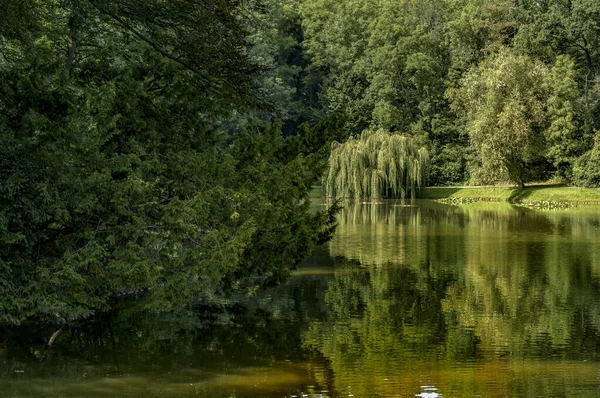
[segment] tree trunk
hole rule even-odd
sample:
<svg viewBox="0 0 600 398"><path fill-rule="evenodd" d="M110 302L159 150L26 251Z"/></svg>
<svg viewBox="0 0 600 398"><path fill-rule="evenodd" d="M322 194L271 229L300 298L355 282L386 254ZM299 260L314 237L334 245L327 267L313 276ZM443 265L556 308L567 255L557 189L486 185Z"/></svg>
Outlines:
<svg viewBox="0 0 600 398"><path fill-rule="evenodd" d="M65 78L68 79L70 75L76 48L76 17L74 13L69 19L67 27L68 27L67 52L67 56L63 73Z"/></svg>

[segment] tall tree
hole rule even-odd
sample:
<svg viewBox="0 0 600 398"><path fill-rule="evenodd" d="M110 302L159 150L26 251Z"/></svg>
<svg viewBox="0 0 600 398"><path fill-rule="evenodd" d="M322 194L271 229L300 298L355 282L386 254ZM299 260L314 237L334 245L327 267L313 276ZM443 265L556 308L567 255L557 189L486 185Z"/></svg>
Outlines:
<svg viewBox="0 0 600 398"><path fill-rule="evenodd" d="M325 117L320 85L323 73L321 69L312 65L303 43L303 34L296 0L270 0L263 1L264 7L255 11L252 18L247 18L251 33L248 38L251 58L263 67L266 71L260 77L261 90L268 99L275 110L274 115L283 121L283 131L286 136L294 135L301 124L307 122L313 125Z"/></svg>
<svg viewBox="0 0 600 398"><path fill-rule="evenodd" d="M600 187L600 133L597 132L594 138L594 146L578 158L575 162L573 168L573 174L574 180L577 185L589 187Z"/></svg>
<svg viewBox="0 0 600 398"><path fill-rule="evenodd" d="M567 56L562 55L557 57L556 62L547 75L545 83L548 94L547 105L547 114L549 126L546 131L547 151L547 156L554 166L557 174L564 178L570 178L572 163L580 152L584 142L582 115L578 99L580 95L576 81L575 63Z"/></svg>
<svg viewBox="0 0 600 398"><path fill-rule="evenodd" d="M471 141L479 156L480 166L472 171L472 177L481 182L513 181L521 186L532 177L529 172L530 165L541 155L543 148L544 108L545 102L544 79L547 73L545 66L540 62L526 56L518 55L506 49L483 61L480 65L474 67L465 75L459 88L450 90L448 94L453 103L453 107L466 117L468 130Z"/></svg>

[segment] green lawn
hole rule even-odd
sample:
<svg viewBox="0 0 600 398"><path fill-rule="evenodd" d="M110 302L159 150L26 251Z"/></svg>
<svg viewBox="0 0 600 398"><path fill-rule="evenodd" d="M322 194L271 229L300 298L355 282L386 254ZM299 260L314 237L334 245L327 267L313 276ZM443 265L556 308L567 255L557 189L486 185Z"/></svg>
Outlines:
<svg viewBox="0 0 600 398"><path fill-rule="evenodd" d="M561 185L532 185L521 189L514 186L493 186L471 187L431 187L423 188L421 197L431 199L463 199L520 202L534 202L538 201L559 202L588 203L600 204L600 188L594 188L572 187ZM323 197L323 193L320 186L313 186L309 196L313 198Z"/></svg>
<svg viewBox="0 0 600 398"><path fill-rule="evenodd" d="M570 187L562 185L532 185L522 189L512 186L490 187L430 187L424 188L422 197L434 199L450 198L463 199L490 200L496 200L516 202L543 201L590 203L600 203L600 189L596 188Z"/></svg>

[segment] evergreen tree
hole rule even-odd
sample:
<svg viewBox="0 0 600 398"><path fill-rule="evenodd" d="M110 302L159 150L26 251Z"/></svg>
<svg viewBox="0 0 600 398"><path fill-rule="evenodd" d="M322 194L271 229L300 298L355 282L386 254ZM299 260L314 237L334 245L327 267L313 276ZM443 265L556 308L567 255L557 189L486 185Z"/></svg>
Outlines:
<svg viewBox="0 0 600 398"><path fill-rule="evenodd" d="M249 122L239 134L229 137L219 126L236 111L260 108L264 104L257 89L261 69L246 53L246 11L253 3L230 1L77 1L10 1L0 6L0 157L0 321L16 323L32 320L64 324L109 308L116 292L152 288L157 299L148 304L159 310L236 291L250 292L279 281L320 242L328 239L334 221L329 214L309 212L307 197L321 155L309 147L301 153L281 137L280 126Z"/></svg>

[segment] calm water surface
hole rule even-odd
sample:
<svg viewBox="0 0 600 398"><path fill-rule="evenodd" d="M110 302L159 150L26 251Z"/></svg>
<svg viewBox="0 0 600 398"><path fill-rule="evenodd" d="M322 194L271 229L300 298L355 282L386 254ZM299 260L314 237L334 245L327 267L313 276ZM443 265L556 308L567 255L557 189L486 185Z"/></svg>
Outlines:
<svg viewBox="0 0 600 398"><path fill-rule="evenodd" d="M6 331L5 342L0 351L0 396L131 397L302 397L600 397L600 207L539 211L503 204L478 203L454 207L427 201L374 203L349 203L340 215L337 236L301 267L286 285L251 298L227 312L215 314L203 307L162 316L139 312L144 298L125 300L115 314L98 318L94 323L62 332L55 347L44 354L42 340L32 330Z"/></svg>

